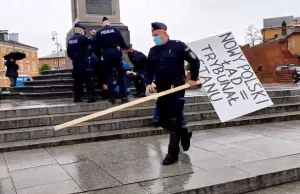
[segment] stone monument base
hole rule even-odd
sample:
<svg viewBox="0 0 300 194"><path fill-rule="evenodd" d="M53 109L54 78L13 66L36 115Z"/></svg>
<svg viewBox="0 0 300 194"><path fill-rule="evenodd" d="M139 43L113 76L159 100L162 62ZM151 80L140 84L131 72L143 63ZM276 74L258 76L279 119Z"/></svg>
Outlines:
<svg viewBox="0 0 300 194"><path fill-rule="evenodd" d="M130 32L127 26L121 23L112 23L111 26L118 28L121 32L127 44L130 44ZM100 23L92 22L79 22L82 24L86 27L86 31L89 38L91 38L90 30L95 30L97 31L101 29L103 27L98 24ZM67 42L74 34L74 26L67 34L66 40L66 44L67 46ZM71 60L66 56L66 69L71 69L73 68ZM130 62L126 53L123 53L123 58L124 62L130 64L130 66L132 66L131 62Z"/></svg>

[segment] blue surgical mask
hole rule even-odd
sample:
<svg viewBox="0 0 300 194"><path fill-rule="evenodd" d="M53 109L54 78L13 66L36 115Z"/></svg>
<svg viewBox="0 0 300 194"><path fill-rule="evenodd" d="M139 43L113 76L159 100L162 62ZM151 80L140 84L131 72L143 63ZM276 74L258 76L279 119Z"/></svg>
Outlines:
<svg viewBox="0 0 300 194"><path fill-rule="evenodd" d="M158 46L163 45L163 41L161 37L159 36L155 36L154 39L155 44Z"/></svg>

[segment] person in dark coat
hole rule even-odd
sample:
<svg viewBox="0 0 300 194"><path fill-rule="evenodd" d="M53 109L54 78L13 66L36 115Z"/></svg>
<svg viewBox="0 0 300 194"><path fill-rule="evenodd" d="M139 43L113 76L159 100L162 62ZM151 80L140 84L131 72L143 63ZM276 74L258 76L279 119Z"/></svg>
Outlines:
<svg viewBox="0 0 300 194"><path fill-rule="evenodd" d="M72 72L72 76L74 80L73 86L74 96L74 103L82 102L82 99L81 99L83 87L85 85L87 91L88 97L88 103L92 103L96 101L94 97L94 88L92 80L92 70L88 61L89 47L94 42L85 35L85 26L79 23L75 23L75 34L68 40L67 47L67 53L68 57L72 60L73 68Z"/></svg>
<svg viewBox="0 0 300 194"><path fill-rule="evenodd" d="M110 98L109 102L116 103L116 95L113 82L113 72L115 68L118 72L118 79L120 86L121 102L124 103L128 102L128 100L125 89L124 73L123 69L122 58L122 54L121 49L127 50L128 48L123 36L120 31L116 28L110 25L110 23L105 16L102 21L102 27L96 34L94 40L96 44L96 48L101 51L103 58L104 68L107 80L108 88L110 94Z"/></svg>
<svg viewBox="0 0 300 194"><path fill-rule="evenodd" d="M177 87L185 84L185 76L184 61L190 62L191 79L187 82L192 88L197 86L197 80L199 75L200 61L194 52L184 43L180 41L170 40L167 31L167 26L162 23L156 22L151 24L152 30L152 35L156 46L152 47L150 50L145 68L145 78L147 86L146 89L147 92L154 92L153 78L156 77L156 86L157 92L162 92L172 88L173 87ZM184 151L188 151L190 147L190 140L193 133L183 126L183 120L182 115L184 104L185 90L183 90L158 98L157 102L159 121L159 125L170 131L170 138L168 150L168 153L163 162L163 165L170 165L178 161L178 157L180 150L179 145L180 141Z"/></svg>
<svg viewBox="0 0 300 194"><path fill-rule="evenodd" d="M129 75L130 75L131 79L134 83L137 92L132 96L139 97L145 97L145 91L146 89L144 77L144 68L147 61L147 58L143 53L132 48L132 47L131 43L128 47L127 53L130 60L134 66L133 71L127 71L126 74Z"/></svg>
<svg viewBox="0 0 300 194"><path fill-rule="evenodd" d="M16 86L16 83L18 75L18 71L19 67L16 63L15 59L11 58L11 59L6 61L4 65L7 67L6 73L6 77L8 77L10 79L11 85L9 86L14 87Z"/></svg>

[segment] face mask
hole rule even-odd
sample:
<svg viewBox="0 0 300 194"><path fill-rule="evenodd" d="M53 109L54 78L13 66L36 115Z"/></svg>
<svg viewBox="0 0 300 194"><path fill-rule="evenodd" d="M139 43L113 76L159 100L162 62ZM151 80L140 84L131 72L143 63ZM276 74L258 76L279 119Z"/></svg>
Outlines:
<svg viewBox="0 0 300 194"><path fill-rule="evenodd" d="M163 41L161 37L159 36L155 36L154 39L155 44L158 46L159 46L163 44Z"/></svg>

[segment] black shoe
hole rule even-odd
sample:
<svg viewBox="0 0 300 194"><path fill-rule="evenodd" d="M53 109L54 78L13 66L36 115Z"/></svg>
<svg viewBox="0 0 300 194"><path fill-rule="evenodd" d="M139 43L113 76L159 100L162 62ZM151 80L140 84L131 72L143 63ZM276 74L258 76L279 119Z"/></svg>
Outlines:
<svg viewBox="0 0 300 194"><path fill-rule="evenodd" d="M133 94L134 97L137 97L141 94L138 93Z"/></svg>
<svg viewBox="0 0 300 194"><path fill-rule="evenodd" d="M153 122L150 124L156 128L160 127L159 122Z"/></svg>
<svg viewBox="0 0 300 194"><path fill-rule="evenodd" d="M74 103L81 103L82 101L82 99L80 98L74 98Z"/></svg>
<svg viewBox="0 0 300 194"><path fill-rule="evenodd" d="M88 99L88 103L95 103L96 101L94 97L92 97Z"/></svg>
<svg viewBox="0 0 300 194"><path fill-rule="evenodd" d="M129 102L128 98L126 97L122 97L121 99L121 103L125 103Z"/></svg>
<svg viewBox="0 0 300 194"><path fill-rule="evenodd" d="M181 138L181 144L184 151L188 151L190 147L190 141L192 136L192 132L190 130L186 135Z"/></svg>
<svg viewBox="0 0 300 194"><path fill-rule="evenodd" d="M177 162L178 160L178 156L172 156L168 154L167 155L163 161L163 165L171 165Z"/></svg>
<svg viewBox="0 0 300 194"><path fill-rule="evenodd" d="M107 101L113 104L117 103L116 102L116 99L115 98L111 98L111 99Z"/></svg>

